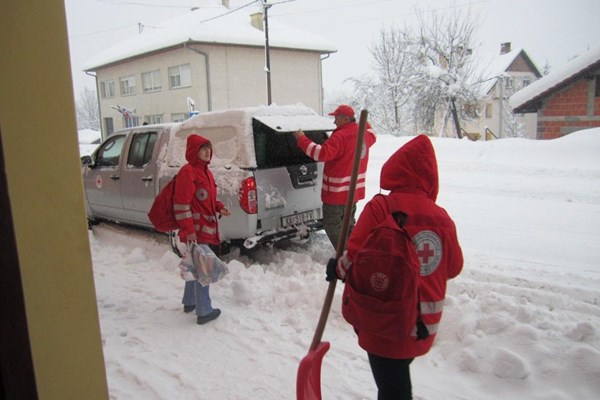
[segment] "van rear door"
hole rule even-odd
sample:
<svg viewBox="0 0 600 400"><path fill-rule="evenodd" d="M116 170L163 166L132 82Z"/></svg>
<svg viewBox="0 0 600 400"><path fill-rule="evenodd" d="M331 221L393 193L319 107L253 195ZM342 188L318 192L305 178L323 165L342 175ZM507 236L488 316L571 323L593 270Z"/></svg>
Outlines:
<svg viewBox="0 0 600 400"><path fill-rule="evenodd" d="M261 230L278 229L322 219L321 193L323 165L306 156L298 147L292 132L301 129L316 143L323 143L327 138L327 130L333 130L332 120L317 116L256 116L253 120L253 129L257 168L255 172L257 187L257 216Z"/></svg>

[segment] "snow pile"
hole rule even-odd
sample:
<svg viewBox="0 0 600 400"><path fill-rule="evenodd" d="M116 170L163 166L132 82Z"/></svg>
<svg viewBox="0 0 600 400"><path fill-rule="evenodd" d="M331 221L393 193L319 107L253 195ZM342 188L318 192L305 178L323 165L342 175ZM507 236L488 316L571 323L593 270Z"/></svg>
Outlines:
<svg viewBox="0 0 600 400"><path fill-rule="evenodd" d="M597 243L600 231L600 128L549 141L515 139L487 142L432 138L438 158L441 179L439 202L455 218L466 261L461 276L449 282L445 311L434 349L411 365L416 400L568 399L597 400L600 387L600 249ZM182 312L180 301L184 285L177 268L179 259L171 253L165 235L114 225L99 225L90 235L103 344L111 399L294 399L298 364L308 351L327 287L324 277L325 263L335 252L323 233L306 242L281 249L259 249L248 258L235 251L225 258L231 272L224 280L210 287L214 305L224 311L219 319L204 326L196 325L194 316ZM324 399L376 399L376 392L365 353L358 346L353 331L340 314L342 286L337 288L324 339L332 344L323 361L321 385ZM392 153L409 139L381 135L372 149L367 181L367 199L378 193L379 168ZM359 213L365 202L359 202Z"/></svg>
<svg viewBox="0 0 600 400"><path fill-rule="evenodd" d="M78 131L78 138L79 144L80 156L91 155L98 146L101 140L101 132L96 130L88 129L82 129Z"/></svg>

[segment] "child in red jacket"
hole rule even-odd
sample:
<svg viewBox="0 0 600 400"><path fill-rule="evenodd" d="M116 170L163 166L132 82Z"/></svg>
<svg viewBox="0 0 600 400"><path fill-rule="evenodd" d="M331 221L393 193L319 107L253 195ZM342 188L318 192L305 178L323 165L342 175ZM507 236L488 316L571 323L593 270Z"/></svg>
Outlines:
<svg viewBox="0 0 600 400"><path fill-rule="evenodd" d="M397 400L412 399L412 388L409 366L413 359L428 352L432 345L441 320L446 290L446 281L460 274L463 264L463 257L454 222L444 209L435 204L439 188L437 163L433 147L428 137L421 134L407 143L393 154L381 169L380 187L391 192L386 196L377 196L367 203L348 240L347 250L337 263L328 263L327 280L338 278L344 279L358 250L373 228L380 224L392 211L400 211L408 216L405 228L415 246L420 265L420 307L423 321L430 335L426 339L418 339L415 332L408 338L388 337L383 338L376 333L356 330L360 346L367 351L373 375L378 388L378 400L392 399Z"/></svg>
<svg viewBox="0 0 600 400"><path fill-rule="evenodd" d="M186 155L187 164L182 167L178 173L173 202L176 220L179 226L179 237L182 243L190 243L195 242L200 244L219 245L220 241L218 227L218 217L231 215L229 211L216 197L217 193L214 178L208 166L212 157L212 147L209 140L193 133L187 138ZM220 309L212 307L209 291L209 285L203 287L200 283L195 281L186 281L182 302L184 306L184 312L196 311L198 324L204 324L217 318L221 313Z"/></svg>

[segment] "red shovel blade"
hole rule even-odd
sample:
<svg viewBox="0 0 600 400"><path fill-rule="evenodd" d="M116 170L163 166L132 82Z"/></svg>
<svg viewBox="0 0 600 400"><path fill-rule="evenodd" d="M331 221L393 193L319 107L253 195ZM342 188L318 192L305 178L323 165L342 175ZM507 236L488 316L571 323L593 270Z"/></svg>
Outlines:
<svg viewBox="0 0 600 400"><path fill-rule="evenodd" d="M301 361L298 369L296 391L297 400L321 400L321 390L320 379L322 360L325 354L330 349L330 342L320 342L318 346L307 354Z"/></svg>

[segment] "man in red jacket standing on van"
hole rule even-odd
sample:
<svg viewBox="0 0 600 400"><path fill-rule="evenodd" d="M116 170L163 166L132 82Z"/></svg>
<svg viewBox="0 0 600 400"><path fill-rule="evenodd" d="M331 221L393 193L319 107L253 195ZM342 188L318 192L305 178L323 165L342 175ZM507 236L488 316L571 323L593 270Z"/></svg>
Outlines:
<svg viewBox="0 0 600 400"><path fill-rule="evenodd" d="M335 111L329 114L335 117L334 123L337 127L326 142L320 145L312 141L300 131L294 133L299 148L312 159L325 162L321 197L323 204L323 223L325 231L333 246L337 249L344 212L345 205L349 192L350 181L358 132L358 126L356 122L354 110L348 105L340 105ZM365 189L366 173L370 147L376 142L376 136L367 123L367 130L365 134L365 140L362 151L358 177L350 221L350 230L355 224L354 216L356 209L356 202L365 198Z"/></svg>

